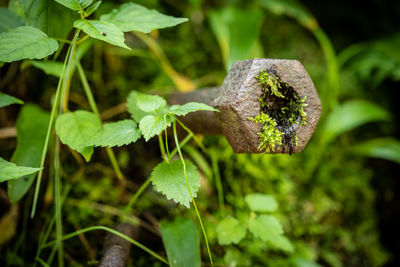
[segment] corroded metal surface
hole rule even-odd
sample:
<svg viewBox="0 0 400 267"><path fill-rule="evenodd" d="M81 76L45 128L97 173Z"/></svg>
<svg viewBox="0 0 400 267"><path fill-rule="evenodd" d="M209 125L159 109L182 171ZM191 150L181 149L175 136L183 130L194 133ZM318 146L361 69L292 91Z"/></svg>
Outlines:
<svg viewBox="0 0 400 267"><path fill-rule="evenodd" d="M258 148L260 144L258 133L262 130L262 124L253 122L249 118L260 114L260 104L258 99L262 94L262 89L255 77L259 74L261 70L272 72L279 77L281 81L291 86L298 94L302 98L306 96L306 103L309 105L303 109L307 114L307 125L302 126L298 126L295 132L298 137L298 144L293 148L292 152L297 153L302 151L311 137L319 120L321 112L321 103L314 85L311 79L301 63L296 60L264 59L252 59L236 62L232 67L219 90L215 88L209 91L205 90L200 90L187 94L175 94L170 99L170 104L181 104L192 101L203 102L215 107L221 111L213 113L202 111L196 112L184 118L186 124L196 132L207 134L217 134L222 133L226 138L236 153L264 153ZM271 153L288 153L291 149L287 146L277 149Z"/></svg>
<svg viewBox="0 0 400 267"><path fill-rule="evenodd" d="M126 264L129 254L131 243L124 239L111 233L108 233L105 239L102 258L100 262L99 267L122 267L126 266ZM135 229L131 224L125 223L119 223L115 230L129 237L133 237Z"/></svg>

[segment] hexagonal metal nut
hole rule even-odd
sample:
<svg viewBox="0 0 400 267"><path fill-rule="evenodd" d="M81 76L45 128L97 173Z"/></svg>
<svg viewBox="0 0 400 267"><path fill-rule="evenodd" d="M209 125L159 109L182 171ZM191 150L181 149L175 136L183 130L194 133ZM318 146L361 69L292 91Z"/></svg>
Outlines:
<svg viewBox="0 0 400 267"><path fill-rule="evenodd" d="M215 113L217 120L221 127L223 133L236 153L263 153L264 151L259 149L260 142L258 133L262 130L262 124L253 122L249 118L254 117L260 114L260 104L258 98L262 96L262 89L255 77L258 76L261 70L272 72L279 77L281 81L291 86L298 94L302 99L305 95L308 106L304 108L307 115L307 124L302 126L298 126L295 132L298 138L298 144L291 149L294 154L302 151L311 137L319 120L321 113L321 103L314 85L311 79L302 64L296 60L264 59L253 59L236 62L232 67L225 79L220 89L219 95L215 100L215 106L221 112ZM289 153L290 148L286 145L270 153Z"/></svg>

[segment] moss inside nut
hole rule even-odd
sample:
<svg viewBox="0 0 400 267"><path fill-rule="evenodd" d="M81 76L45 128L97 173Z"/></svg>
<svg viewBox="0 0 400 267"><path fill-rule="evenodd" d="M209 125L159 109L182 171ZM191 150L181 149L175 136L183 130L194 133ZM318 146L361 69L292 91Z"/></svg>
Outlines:
<svg viewBox="0 0 400 267"><path fill-rule="evenodd" d="M308 104L306 102L306 97L300 97L298 93L291 86L286 83L282 82L278 76L270 70L265 71L261 70L258 76L255 77L262 88L262 95L259 99L261 108L260 114L249 119L255 122L263 124L262 131L258 133L260 142L259 149L269 152L274 152L276 149L289 147L289 154L293 153L293 149L297 144L297 136L296 132L297 128L307 124L307 115L304 109Z"/></svg>

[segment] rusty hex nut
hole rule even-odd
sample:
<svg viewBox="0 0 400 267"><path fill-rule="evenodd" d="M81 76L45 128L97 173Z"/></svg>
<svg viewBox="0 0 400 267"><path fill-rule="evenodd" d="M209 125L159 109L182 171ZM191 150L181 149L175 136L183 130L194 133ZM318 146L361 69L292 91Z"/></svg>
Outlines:
<svg viewBox="0 0 400 267"><path fill-rule="evenodd" d="M262 88L255 77L262 71L268 70L278 77L281 82L285 83L294 89L301 99L305 97L308 105L303 109L307 114L306 121L306 125L297 126L294 133L297 134L297 145L291 148L284 144L284 145L269 153L288 153L289 149L295 153L302 152L313 133L320 117L321 111L321 103L314 85L311 79L302 64L296 60L264 59L252 59L236 62L232 67L225 79L217 97L214 102L215 107L221 111L215 113L217 121L222 130L222 132L236 153L263 153L264 151L259 149L260 142L258 137L263 125L260 123L255 123L249 119L260 114L261 105L259 99L262 95Z"/></svg>

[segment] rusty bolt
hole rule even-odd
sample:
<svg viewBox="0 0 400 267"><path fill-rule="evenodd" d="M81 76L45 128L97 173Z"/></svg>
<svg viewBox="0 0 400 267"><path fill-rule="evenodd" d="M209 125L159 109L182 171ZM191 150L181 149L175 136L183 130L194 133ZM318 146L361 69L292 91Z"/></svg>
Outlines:
<svg viewBox="0 0 400 267"><path fill-rule="evenodd" d="M290 147L286 144L268 153L297 153L302 151L311 137L319 120L321 112L321 103L314 85L311 79L301 63L296 60L264 59L252 59L237 62L233 65L220 88L210 88L183 94L173 94L169 100L170 104L182 104L193 101L206 103L217 108L220 112L197 111L183 118L183 123L197 133L217 135L222 133L226 138L236 153L261 153L266 152L259 149L260 142L259 137L263 124L253 122L249 119L260 114L261 105L259 99L263 93L259 82L255 77L262 71L267 71L272 73L296 92L300 98L306 97L307 106L303 108L307 114L306 125L297 125L294 132L297 136L297 145Z"/></svg>

